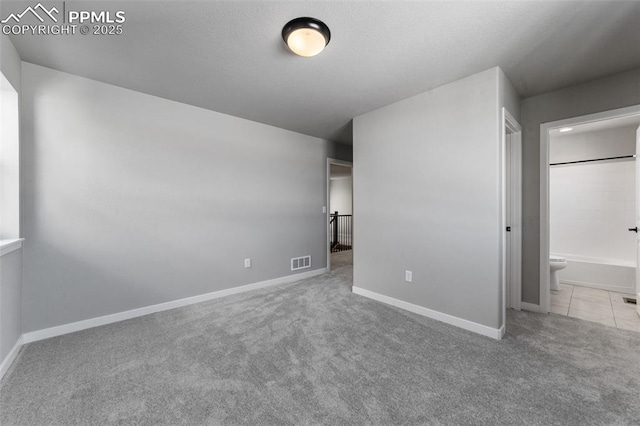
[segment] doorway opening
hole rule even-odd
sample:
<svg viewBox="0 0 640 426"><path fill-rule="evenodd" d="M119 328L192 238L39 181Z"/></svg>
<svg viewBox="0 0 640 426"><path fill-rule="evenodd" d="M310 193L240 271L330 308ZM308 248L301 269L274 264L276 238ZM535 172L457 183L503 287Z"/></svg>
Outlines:
<svg viewBox="0 0 640 426"><path fill-rule="evenodd" d="M502 111L501 174L501 222L500 220L502 254L501 258L502 296L503 313L502 324L506 325L506 308L521 310L521 275L522 203L522 154L521 127L504 107Z"/></svg>
<svg viewBox="0 0 640 426"><path fill-rule="evenodd" d="M328 209L327 220L327 269L330 271L353 264L353 194L352 163L340 160L328 159L327 166L327 205Z"/></svg>
<svg viewBox="0 0 640 426"><path fill-rule="evenodd" d="M541 125L540 204L540 312L560 314L615 327L640 331L640 316L635 305L625 303L624 298L638 297L640 279L638 273L639 241L637 230L640 225L640 176L637 158L640 146L640 105L562 120Z"/></svg>

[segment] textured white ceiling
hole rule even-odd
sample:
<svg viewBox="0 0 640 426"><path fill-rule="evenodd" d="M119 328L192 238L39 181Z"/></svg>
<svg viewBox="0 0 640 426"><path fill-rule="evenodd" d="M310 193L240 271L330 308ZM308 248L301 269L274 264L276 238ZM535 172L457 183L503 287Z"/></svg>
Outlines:
<svg viewBox="0 0 640 426"><path fill-rule="evenodd" d="M351 139L350 119L368 111L497 65L501 67L524 98L565 86L640 67L640 2L528 1L471 2L365 1L248 1L82 2L66 1L66 10L125 10L124 34L119 36L10 36L23 60L119 86L323 138L348 143ZM308 15L322 20L331 28L332 40L324 52L313 58L300 58L288 52L280 37L282 26L292 18ZM2 17L36 2L0 2Z"/></svg>

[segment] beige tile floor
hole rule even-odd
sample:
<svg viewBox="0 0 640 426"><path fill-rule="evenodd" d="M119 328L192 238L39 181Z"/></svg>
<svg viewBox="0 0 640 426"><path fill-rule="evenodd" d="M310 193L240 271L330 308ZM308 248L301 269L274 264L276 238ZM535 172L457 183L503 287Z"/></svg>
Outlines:
<svg viewBox="0 0 640 426"><path fill-rule="evenodd" d="M550 312L553 313L590 321L597 322L614 327L640 332L640 316L637 312L636 305L625 303L622 298L630 295L608 291L564 284L560 284L562 290L556 291L551 291L551 303Z"/></svg>

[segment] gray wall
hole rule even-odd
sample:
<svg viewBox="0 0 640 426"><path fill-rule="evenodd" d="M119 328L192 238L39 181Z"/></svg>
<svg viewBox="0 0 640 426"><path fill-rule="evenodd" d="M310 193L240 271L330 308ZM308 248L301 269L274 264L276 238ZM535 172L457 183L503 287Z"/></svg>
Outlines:
<svg viewBox="0 0 640 426"><path fill-rule="evenodd" d="M512 116L514 118L518 121L520 120L520 98L516 91L502 69L498 68L498 83L499 97L501 105L505 107Z"/></svg>
<svg viewBox="0 0 640 426"><path fill-rule="evenodd" d="M326 217L321 211L326 202L326 158L342 149L316 138L112 86L30 64L23 63L23 122L24 263L24 328L25 332L289 275L291 256L312 255L312 270L326 267ZM252 257L252 267L245 270L242 259Z"/></svg>
<svg viewBox="0 0 640 426"><path fill-rule="evenodd" d="M499 196L499 160L500 108L507 101L517 105L517 94L508 92L499 68L489 70L365 114L354 119L354 229L354 285L361 288L495 328L501 327ZM413 270L413 283L404 282L404 270ZM392 212L384 206L395 206Z"/></svg>
<svg viewBox="0 0 640 426"><path fill-rule="evenodd" d="M525 99L521 103L521 124L523 128L523 248L523 301L534 304L539 304L539 258L540 246L539 242L540 224L540 124L639 104L640 104L640 68L632 71L585 83Z"/></svg>
<svg viewBox="0 0 640 426"><path fill-rule="evenodd" d="M21 305L22 305L21 289L22 269L22 250L18 249L0 257L0 363L4 360L7 355L14 346L22 333Z"/></svg>
<svg viewBox="0 0 640 426"><path fill-rule="evenodd" d="M328 149L328 158L337 159L351 162L353 158L353 149L352 145L332 142L330 142Z"/></svg>
<svg viewBox="0 0 640 426"><path fill-rule="evenodd" d="M22 332L22 306L21 297L22 263L22 250L20 249L0 257L0 363L16 343ZM0 35L0 70L19 94L21 90L21 61L14 47L7 36Z"/></svg>
<svg viewBox="0 0 640 426"><path fill-rule="evenodd" d="M635 155L636 151L636 132L638 125L622 127L577 133L561 133L550 136L549 155L550 163L556 163L622 156Z"/></svg>
<svg viewBox="0 0 640 426"><path fill-rule="evenodd" d="M16 91L20 92L21 82L21 60L8 36L0 33L0 70L10 82Z"/></svg>

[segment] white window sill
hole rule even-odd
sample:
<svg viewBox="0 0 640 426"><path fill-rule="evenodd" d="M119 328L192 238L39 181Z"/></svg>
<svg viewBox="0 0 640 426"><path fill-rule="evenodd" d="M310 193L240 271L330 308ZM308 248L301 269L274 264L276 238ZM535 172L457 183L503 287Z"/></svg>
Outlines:
<svg viewBox="0 0 640 426"><path fill-rule="evenodd" d="M24 240L23 237L19 239L12 239L0 240L0 256L2 256L12 252L21 248Z"/></svg>

